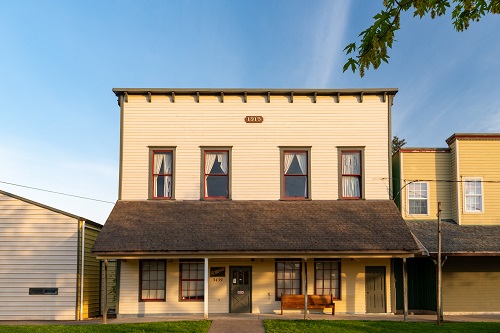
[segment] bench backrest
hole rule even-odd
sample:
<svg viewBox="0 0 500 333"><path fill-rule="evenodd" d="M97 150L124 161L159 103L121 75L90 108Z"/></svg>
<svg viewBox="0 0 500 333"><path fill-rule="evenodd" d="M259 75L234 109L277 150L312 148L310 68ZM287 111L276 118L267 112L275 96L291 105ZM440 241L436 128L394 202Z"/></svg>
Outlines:
<svg viewBox="0 0 500 333"><path fill-rule="evenodd" d="M307 302L309 306L318 305L327 305L333 303L333 295L307 295ZM282 294L281 301L283 305L290 306L303 306L304 302L304 295L296 295Z"/></svg>

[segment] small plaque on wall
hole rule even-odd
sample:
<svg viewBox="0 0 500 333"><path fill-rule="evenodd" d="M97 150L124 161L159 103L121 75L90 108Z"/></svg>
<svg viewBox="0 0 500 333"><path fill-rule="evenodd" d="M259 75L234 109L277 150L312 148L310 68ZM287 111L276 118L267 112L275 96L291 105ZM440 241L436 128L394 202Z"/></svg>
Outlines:
<svg viewBox="0 0 500 333"><path fill-rule="evenodd" d="M225 277L225 267L211 267L210 270L210 277Z"/></svg>
<svg viewBox="0 0 500 333"><path fill-rule="evenodd" d="M246 116L245 118L245 122L248 123L262 123L263 121L263 117L261 116Z"/></svg>

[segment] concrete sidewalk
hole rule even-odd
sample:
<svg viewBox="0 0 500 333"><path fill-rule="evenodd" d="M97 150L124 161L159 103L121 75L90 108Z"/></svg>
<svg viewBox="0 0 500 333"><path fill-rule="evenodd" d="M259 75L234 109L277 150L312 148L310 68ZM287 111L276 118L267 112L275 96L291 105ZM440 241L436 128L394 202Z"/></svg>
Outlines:
<svg viewBox="0 0 500 333"><path fill-rule="evenodd" d="M234 332L249 333L264 333L263 320L267 319L290 320L300 320L304 319L304 315L297 312L287 313L282 316L278 314L210 314L208 319L213 321L208 333L230 333ZM404 321L403 315L385 314L337 314L333 316L330 314L310 313L306 316L308 320L363 320L386 321ZM127 317L108 319L108 324L138 323L151 322L185 321L196 320L204 320L203 315L198 314L194 315L172 315L152 317ZM102 318L79 321L0 321L0 325L46 325L50 324L61 325L98 325L102 324ZM444 322L500 322L500 314L494 315L444 315ZM436 322L436 315L408 315L408 321L413 322Z"/></svg>

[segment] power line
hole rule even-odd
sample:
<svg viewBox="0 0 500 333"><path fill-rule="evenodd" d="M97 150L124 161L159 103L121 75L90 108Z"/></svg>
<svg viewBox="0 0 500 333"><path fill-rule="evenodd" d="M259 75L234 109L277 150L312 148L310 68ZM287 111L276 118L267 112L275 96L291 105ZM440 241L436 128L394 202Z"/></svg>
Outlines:
<svg viewBox="0 0 500 333"><path fill-rule="evenodd" d="M0 183L15 186L31 189L40 191L52 193L60 195L68 196L77 198L82 199L100 202L112 204L116 204L113 202L103 200L86 197L75 195L60 192L54 191L23 185L8 182L2 181L0 179Z"/></svg>

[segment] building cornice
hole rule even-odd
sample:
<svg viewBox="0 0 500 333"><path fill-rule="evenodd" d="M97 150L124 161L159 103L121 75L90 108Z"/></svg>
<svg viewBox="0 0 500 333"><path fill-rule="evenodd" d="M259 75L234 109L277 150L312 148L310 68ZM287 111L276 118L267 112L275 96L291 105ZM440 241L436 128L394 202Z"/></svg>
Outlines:
<svg viewBox="0 0 500 333"><path fill-rule="evenodd" d="M500 138L500 133L454 133L454 134L447 139L446 138L446 142L449 146L450 145L455 141L459 139L462 140L499 140Z"/></svg>

